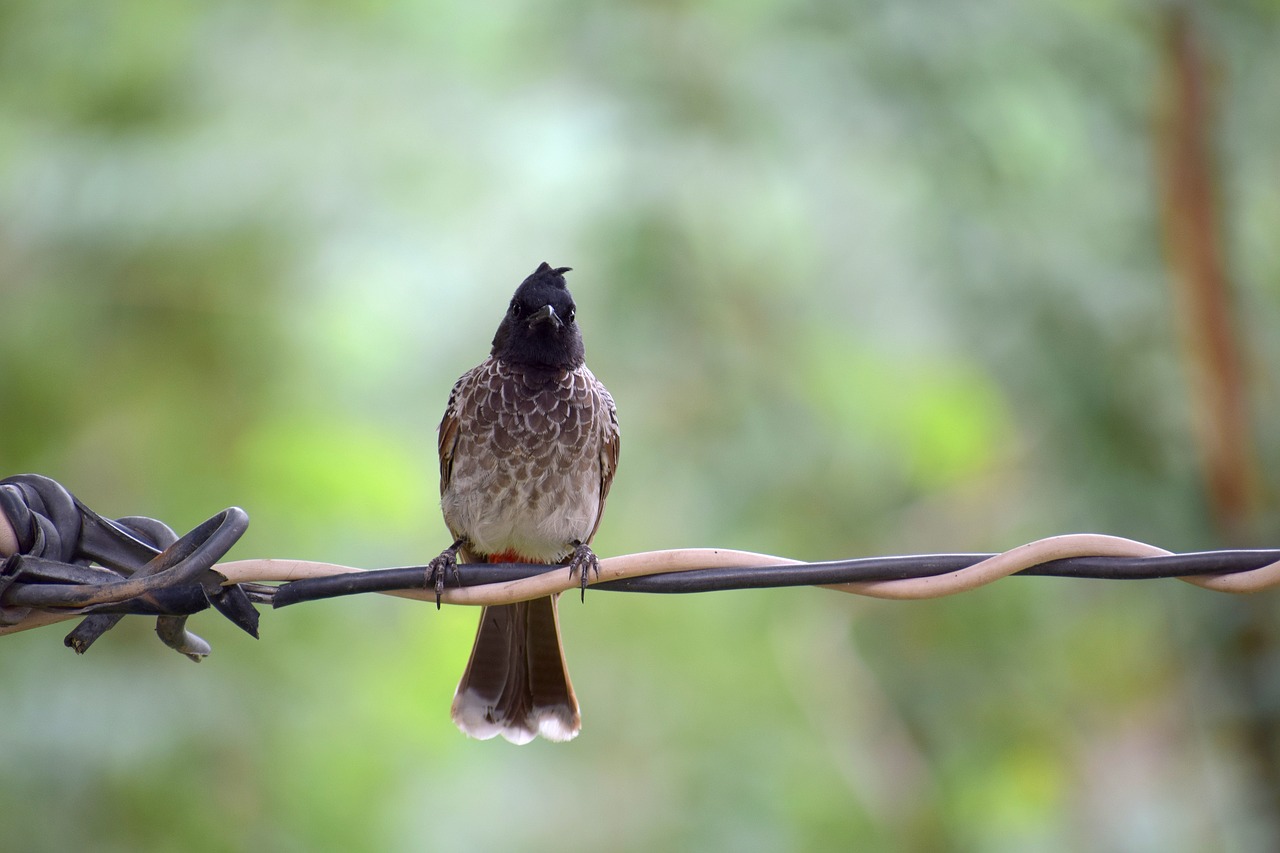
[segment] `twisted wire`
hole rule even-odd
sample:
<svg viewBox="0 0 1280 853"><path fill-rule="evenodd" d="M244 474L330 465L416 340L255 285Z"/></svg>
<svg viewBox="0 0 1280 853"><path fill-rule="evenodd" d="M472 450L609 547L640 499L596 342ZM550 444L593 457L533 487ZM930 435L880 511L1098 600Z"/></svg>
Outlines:
<svg viewBox="0 0 1280 853"><path fill-rule="evenodd" d="M79 652L127 613L157 616L157 631L165 642L196 660L208 653L208 645L182 628L186 616L214 606L256 637L257 617L251 602L284 606L331 597L374 592L433 602L437 596L426 565L370 570L325 563L276 559L219 562L244 532L248 519L241 509L224 509L181 538L157 520L141 517L107 520L92 512L56 482L35 474L0 480L0 635L89 614L66 642ZM812 586L881 599L920 600L974 590L1013 575L1129 580L1173 578L1219 592L1252 593L1280 585L1280 550L1225 550L1176 554L1149 544L1102 534L1068 534L1037 540L997 554L935 554L808 562L738 550L703 548L652 551L600 559L599 574L589 579L592 590L670 594L800 586ZM461 564L440 600L464 606L512 603L579 588L580 580L564 568L538 564Z"/></svg>
<svg viewBox="0 0 1280 853"><path fill-rule="evenodd" d="M1177 578L1208 589L1237 593L1254 592L1280 584L1280 550L1217 551L1177 554L1134 540L1098 534L1068 534L1037 540L999 554L952 554L885 557L811 563L770 555L726 549L683 549L646 552L600 559L600 576L591 582L591 589L631 592L686 593L737 589L812 586L883 599L916 600L968 592L1014 574L1101 579L1134 579ZM433 589L410 588L424 585L425 567L368 571L330 564L285 560L253 560L220 564L219 570L229 577L283 582L272 602L276 608L315 599L365 592L382 592L422 600L435 600ZM526 600L578 588L580 582L560 567L550 570L543 564L477 565L459 565L458 585L447 587L441 601L454 604L491 605Z"/></svg>

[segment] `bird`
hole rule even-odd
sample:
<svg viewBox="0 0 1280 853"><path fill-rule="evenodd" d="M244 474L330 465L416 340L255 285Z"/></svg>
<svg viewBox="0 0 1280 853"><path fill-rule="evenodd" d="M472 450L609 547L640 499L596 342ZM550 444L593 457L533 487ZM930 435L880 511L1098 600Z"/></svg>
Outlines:
<svg viewBox="0 0 1280 853"><path fill-rule="evenodd" d="M427 573L439 596L447 575L456 575L458 562L568 564L570 574L579 573L584 591L589 573L599 574L599 562L589 546L598 528L618 463L620 435L614 398L588 368L574 301L563 276L571 267L554 268L544 261L516 289L493 339L489 357L456 380L438 431L441 509L454 543L429 563ZM564 658L556 595L517 603L483 607L474 645L452 703L451 718L464 733L480 740L500 736L521 745L539 736L551 741L569 741L580 733L581 713Z"/></svg>

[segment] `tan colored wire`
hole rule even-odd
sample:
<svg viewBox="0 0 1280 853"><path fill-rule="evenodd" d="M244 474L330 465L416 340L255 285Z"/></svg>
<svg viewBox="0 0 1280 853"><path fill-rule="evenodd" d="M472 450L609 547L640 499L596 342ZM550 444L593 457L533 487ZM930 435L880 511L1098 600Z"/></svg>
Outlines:
<svg viewBox="0 0 1280 853"><path fill-rule="evenodd" d="M6 557L18 551L19 543L16 534L6 516L0 513L0 557Z"/></svg>

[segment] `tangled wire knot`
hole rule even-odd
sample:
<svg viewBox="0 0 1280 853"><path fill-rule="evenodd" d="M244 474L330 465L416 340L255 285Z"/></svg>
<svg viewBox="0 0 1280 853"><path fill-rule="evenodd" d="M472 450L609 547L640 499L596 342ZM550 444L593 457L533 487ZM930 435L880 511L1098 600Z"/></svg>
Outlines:
<svg viewBox="0 0 1280 853"><path fill-rule="evenodd" d="M252 636L257 637L259 616L251 600L268 600L261 590L251 590L240 584L226 585L226 577L211 568L236 542L248 526L248 515L238 507L224 510L181 537L164 523L148 517L103 518L80 502L58 482L40 475L28 474L0 480L0 512L7 519L18 549L0 564L0 626L18 626L37 612L87 615L65 639L66 645L81 653L128 614L157 615L156 632L165 644L196 661L210 653L209 643L185 629L187 616L212 606Z"/></svg>

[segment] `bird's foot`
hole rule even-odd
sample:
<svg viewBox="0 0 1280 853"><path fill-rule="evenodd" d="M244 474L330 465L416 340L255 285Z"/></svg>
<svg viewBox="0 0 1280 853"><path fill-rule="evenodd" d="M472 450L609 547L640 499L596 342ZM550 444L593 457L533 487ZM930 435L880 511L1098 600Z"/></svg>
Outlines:
<svg viewBox="0 0 1280 853"><path fill-rule="evenodd" d="M599 560L588 545L579 541L575 541L573 553L568 564L570 577L579 572L581 588L581 600L585 602L585 592L588 585L590 575L594 574L598 580L599 574Z"/></svg>
<svg viewBox="0 0 1280 853"><path fill-rule="evenodd" d="M460 578L457 567L457 553L464 544L465 540L459 539L430 561L426 568L425 579L427 586L433 586L435 591L437 610L441 605L441 600L447 577L451 575L454 581L460 584Z"/></svg>

